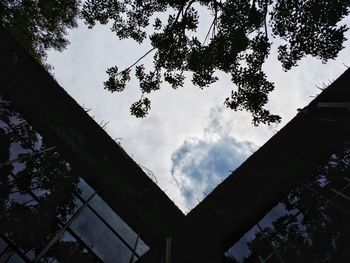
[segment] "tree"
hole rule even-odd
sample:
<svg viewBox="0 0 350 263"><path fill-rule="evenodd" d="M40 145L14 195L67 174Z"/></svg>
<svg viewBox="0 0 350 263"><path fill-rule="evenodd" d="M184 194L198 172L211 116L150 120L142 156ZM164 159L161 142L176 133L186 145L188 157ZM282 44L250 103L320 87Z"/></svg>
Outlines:
<svg viewBox="0 0 350 263"><path fill-rule="evenodd" d="M274 250L279 252L282 258L287 262L347 262L350 256L350 252L347 248L350 241L350 229L348 224L350 215L349 208L349 201L337 194L332 189L342 189L344 194L348 194L348 183L345 179L349 173L350 165L350 145L348 141L341 151L332 155L326 163L317 168L315 172L302 184L298 185L287 194L279 203L283 206L285 210L284 214L276 219L268 226L260 229L255 233L255 237L247 243L249 250L249 255L241 261L245 263L252 262L259 262L259 256L265 260ZM267 262L281 262L275 254ZM274 249L270 246L272 242Z"/></svg>
<svg viewBox="0 0 350 263"><path fill-rule="evenodd" d="M25 120L12 106L9 102L0 97L0 237L8 240L24 253L30 252L34 255L38 255L63 225L75 212L79 204L76 200L81 191L78 185L80 179L78 173L71 166L59 153L48 147L44 140ZM53 257L62 262L97 262L96 258L87 251L81 242L61 239L55 243L44 257L41 262L51 262ZM17 162L10 162L18 152L26 152L31 154L20 154ZM12 257L11 253L8 260Z"/></svg>
<svg viewBox="0 0 350 263"><path fill-rule="evenodd" d="M122 92L130 79L131 70L136 66L134 72L140 84L141 98L131 106L131 114L137 117L145 117L150 108L150 101L145 95L160 89L162 81L168 82L175 89L184 85L185 72L191 72L193 85L203 88L218 80L214 73L218 70L231 75L233 84L237 87L223 103L232 110L246 110L252 114L254 124L280 122L280 117L271 113L264 107L268 101L268 94L274 89L274 85L267 77L262 67L269 55L273 39L280 39L282 43L278 48L278 59L286 71L297 65L298 61L308 55L318 58L324 62L335 58L343 46L345 39L344 34L348 28L344 25L338 25L339 21L349 14L350 0L344 0L211 0L128 0L124 1L112 0L87 0L82 7L82 16L89 27L93 27L97 21L103 24L112 23L111 30L121 39L131 38L140 43L149 38L153 47L145 56L154 51L153 68L148 72L143 64L138 65L141 58L129 67L121 70L116 66L107 69L108 80L104 82L104 88L112 92ZM205 39L201 41L195 33L199 25L199 7L208 9L212 15L212 22ZM158 16L162 11L169 14L166 21Z"/></svg>
<svg viewBox="0 0 350 263"><path fill-rule="evenodd" d="M50 65L46 64L47 52L50 48L60 51L66 48L69 42L65 37L67 28L68 30L77 26L77 18L80 4L80 0L3 0L0 4L0 24L18 40L33 57L48 69L51 69Z"/></svg>

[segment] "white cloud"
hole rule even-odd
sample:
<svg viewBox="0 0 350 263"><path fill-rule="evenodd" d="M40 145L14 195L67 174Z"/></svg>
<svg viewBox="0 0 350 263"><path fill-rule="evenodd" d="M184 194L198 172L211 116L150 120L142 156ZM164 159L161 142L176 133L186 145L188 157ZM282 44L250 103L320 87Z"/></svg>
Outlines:
<svg viewBox="0 0 350 263"><path fill-rule="evenodd" d="M186 139L183 143L172 155L172 176L181 192L182 200L183 205L187 208L193 208L202 198L208 194L224 179L248 157L255 151L256 146L248 141L239 141L230 135L230 131L225 124L222 115L223 107L212 108L209 118L209 122L202 137L191 137Z"/></svg>

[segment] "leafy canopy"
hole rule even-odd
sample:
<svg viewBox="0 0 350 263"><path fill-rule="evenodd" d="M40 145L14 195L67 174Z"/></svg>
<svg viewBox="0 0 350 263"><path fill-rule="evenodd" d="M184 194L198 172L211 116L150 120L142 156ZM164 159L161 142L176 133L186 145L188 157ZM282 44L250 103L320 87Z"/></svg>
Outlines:
<svg viewBox="0 0 350 263"><path fill-rule="evenodd" d="M82 193L82 189L79 185L80 179L78 174L60 154L52 149L47 143L9 102L0 97L0 238L4 237L9 240L28 256L30 250L30 256L37 256L57 233L58 229L75 213L78 207L77 196ZM98 262L79 241L59 239L51 248L40 262L49 262L54 259L59 262ZM3 255L4 262L9 262L13 254L9 253L7 260ZM18 157L17 162L12 161Z"/></svg>
<svg viewBox="0 0 350 263"><path fill-rule="evenodd" d="M51 48L60 51L66 48L69 42L65 37L67 28L68 30L77 26L77 18L80 4L80 0L2 0L0 3L0 24L17 39L18 42L22 44L27 51L43 65L50 70L50 65L46 64L47 51Z"/></svg>
<svg viewBox="0 0 350 263"><path fill-rule="evenodd" d="M309 263L345 262L350 256L348 245L350 241L348 220L349 220L350 213L344 208L348 207L348 200L336 194L333 189L339 189L339 191L346 191L348 185L346 180L350 167L350 145L347 141L341 150L332 155L327 162L320 166L306 179L300 184L293 188L284 198L280 200L279 209L270 214L265 216L271 220L269 224L262 227L252 235L252 239L247 242L249 253L244 259L239 261L243 263L260 262L259 257L269 262L283 262L280 257L288 262ZM270 260L265 259L271 254ZM235 258L231 262L238 262ZM273 252L278 251L279 255Z"/></svg>
<svg viewBox="0 0 350 263"><path fill-rule="evenodd" d="M311 55L325 62L336 57L345 40L344 34L348 28L338 24L349 12L350 0L257 0L154 0L88 0L83 4L82 15L89 27L93 27L97 21L102 24L112 23L111 30L121 39L131 38L140 43L149 38L153 48L128 68L120 70L117 66L107 69L108 79L103 86L111 92L123 91L130 80L131 71L135 65L134 73L139 82L142 95L140 99L131 106L131 114L137 117L145 117L150 108L150 101L146 95L160 89L161 82L166 81L175 89L184 85L184 72L192 72L192 83L201 88L206 87L219 79L214 75L217 70L230 74L235 88L223 103L229 108L235 110L246 110L252 114L254 125L280 122L280 117L269 112L265 107L268 101L268 94L274 89L274 85L267 77L262 67L270 53L272 41L276 37L282 40L282 44L278 47L278 59L286 71L297 65L298 61L307 55ZM201 41L195 33L199 25L199 10L200 5L210 11L212 22L205 39ZM153 68L147 72L144 65L138 65L141 59L153 51ZM169 14L166 21L159 18L161 11Z"/></svg>

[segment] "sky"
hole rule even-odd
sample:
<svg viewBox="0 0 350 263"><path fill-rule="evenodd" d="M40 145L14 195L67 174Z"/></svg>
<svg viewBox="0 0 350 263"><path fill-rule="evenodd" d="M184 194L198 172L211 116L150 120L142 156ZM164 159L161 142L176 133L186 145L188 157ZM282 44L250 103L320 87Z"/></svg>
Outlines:
<svg viewBox="0 0 350 263"><path fill-rule="evenodd" d="M192 85L189 78L183 87L173 91L168 84L162 84L162 88L150 96L152 107L150 112L146 118L138 119L130 115L129 106L141 97L136 80L132 81L122 93L111 93L103 89L103 82L107 77L105 70L109 67L116 65L120 68L126 68L151 48L149 43L140 45L130 40L119 41L107 26L97 25L91 30L79 20L79 27L70 31L68 37L70 44L63 52L50 51L48 55L48 63L54 66L53 74L60 85L83 107L90 110L89 114L106 129L107 133L120 144L135 161L153 172L158 185L183 212L187 213L195 206L247 158L297 114L297 109L305 106L321 91L316 87L324 87L328 85L346 70L346 65L350 66L350 48L345 48L340 52L338 58L325 64L313 58L304 58L299 62L299 66L287 72L282 71L281 64L277 61L276 44L272 49L272 54L263 67L270 80L275 83L276 88L269 97L268 107L273 113L282 116L281 124L271 126L261 125L256 127L251 124L251 116L245 112L234 112L224 107L223 102L234 88L230 81L230 77L218 72L220 81L202 90ZM198 30L201 35L209 23L205 16L201 16L203 27ZM144 62L150 63L153 56L145 57ZM344 46L350 46L348 40Z"/></svg>

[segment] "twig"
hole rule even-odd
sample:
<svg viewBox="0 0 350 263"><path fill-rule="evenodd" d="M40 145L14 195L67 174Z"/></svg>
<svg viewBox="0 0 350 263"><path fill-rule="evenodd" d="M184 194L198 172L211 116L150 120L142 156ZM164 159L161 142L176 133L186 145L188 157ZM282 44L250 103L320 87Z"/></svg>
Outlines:
<svg viewBox="0 0 350 263"><path fill-rule="evenodd" d="M89 108L85 107L85 104L83 104L82 107L86 113L87 113L93 109L91 108Z"/></svg>
<svg viewBox="0 0 350 263"><path fill-rule="evenodd" d="M121 145L121 140L123 140L123 138L119 137L115 138L114 140L120 147Z"/></svg>
<svg viewBox="0 0 350 263"><path fill-rule="evenodd" d="M105 129L107 125L108 125L110 121L106 121L106 122L103 120L102 120L99 125L100 125L102 129Z"/></svg>
<svg viewBox="0 0 350 263"><path fill-rule="evenodd" d="M130 69L139 63L139 62L153 51L157 48L155 47L154 47L148 51L134 62L134 63L129 66L122 71L116 74L116 76L120 75L123 72ZM170 27L169 29L171 33L171 31L172 31L179 18L181 13L182 13L184 7L183 5L181 9L179 9L179 10L176 17L174 21ZM186 14L187 10L192 3L196 1L192 0L187 7L185 12Z"/></svg>
<svg viewBox="0 0 350 263"><path fill-rule="evenodd" d="M158 182L157 178L151 170L144 166L139 163L138 164L144 171L145 169L145 171L148 176L153 178L156 184L158 184Z"/></svg>
<svg viewBox="0 0 350 263"><path fill-rule="evenodd" d="M316 88L317 88L321 90L322 91L325 89L320 87L316 85L315 84Z"/></svg>
<svg viewBox="0 0 350 263"><path fill-rule="evenodd" d="M128 67L126 68L122 71L116 74L116 75L120 75L123 72L130 69L136 65L144 58L149 54L157 48L154 47L148 51L138 59L132 64Z"/></svg>
<svg viewBox="0 0 350 263"><path fill-rule="evenodd" d="M177 24L177 22L179 18L181 13L182 13L184 7L184 3L179 10L175 19L173 23L170 27L170 29L171 31L174 26L176 22Z"/></svg>
<svg viewBox="0 0 350 263"><path fill-rule="evenodd" d="M185 10L184 14L186 17L187 12L189 8L195 1L196 0L191 0L187 6ZM182 7L182 9L183 9L183 8Z"/></svg>
<svg viewBox="0 0 350 263"><path fill-rule="evenodd" d="M265 11L264 9L265 13L264 21L265 33L266 38L268 41L268 36L267 21L267 15L268 7L267 0L265 0L265 8L264 6Z"/></svg>
<svg viewBox="0 0 350 263"><path fill-rule="evenodd" d="M205 44L207 40L212 28L214 25L216 21L216 18L214 18L213 21L210 26L205 38L203 44Z"/></svg>

